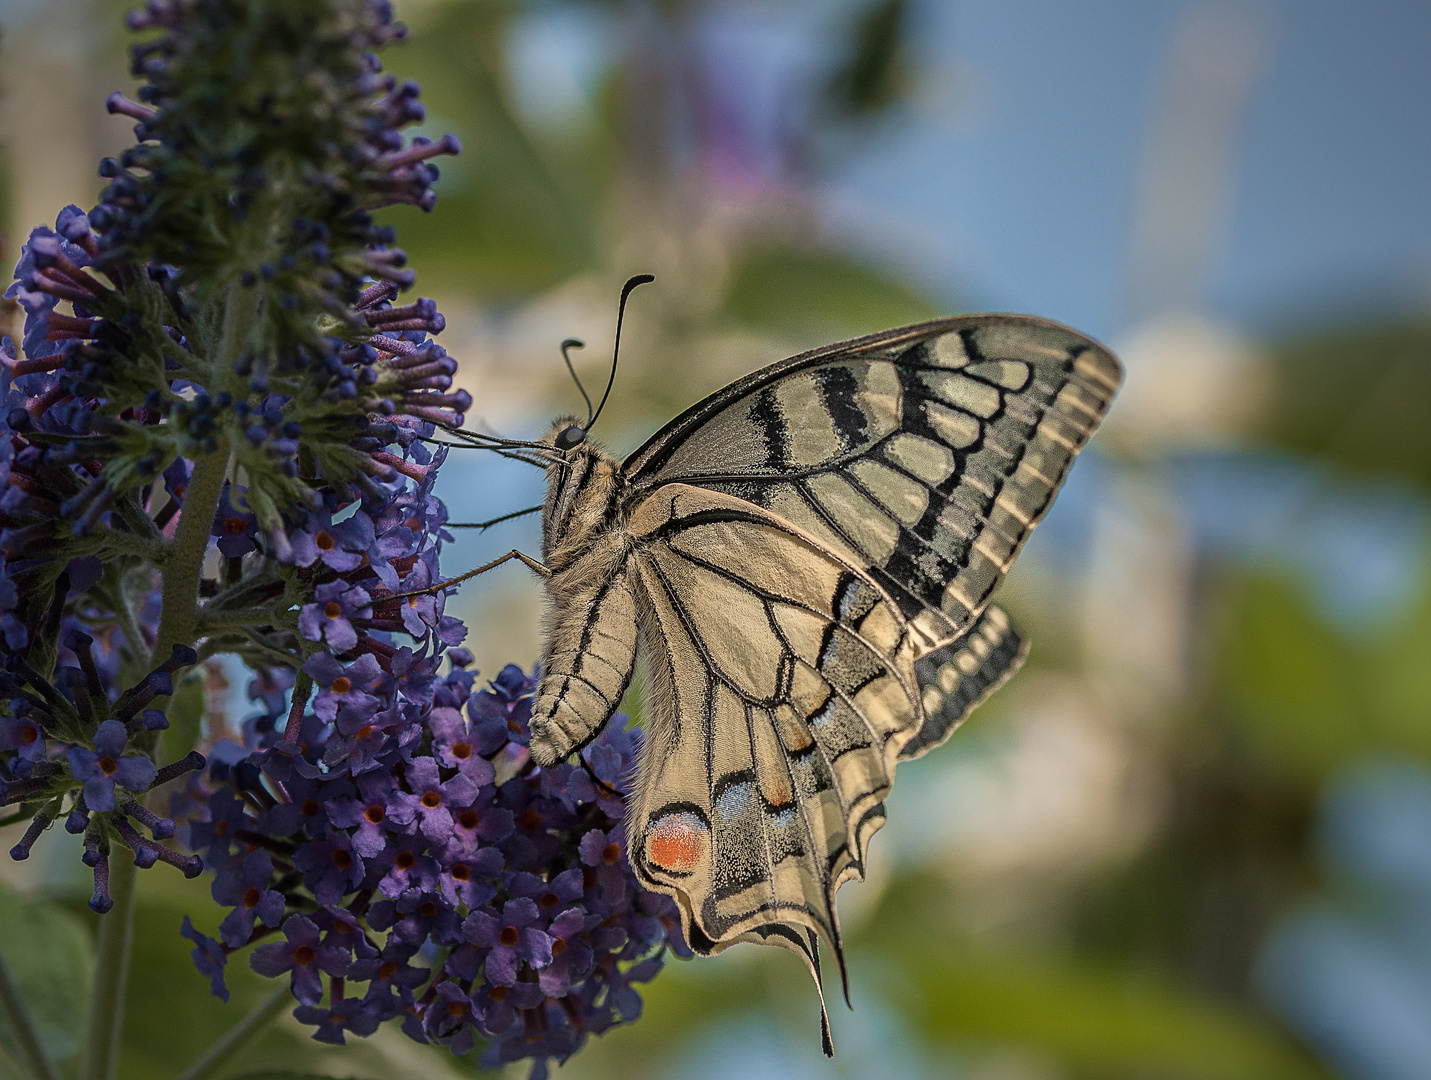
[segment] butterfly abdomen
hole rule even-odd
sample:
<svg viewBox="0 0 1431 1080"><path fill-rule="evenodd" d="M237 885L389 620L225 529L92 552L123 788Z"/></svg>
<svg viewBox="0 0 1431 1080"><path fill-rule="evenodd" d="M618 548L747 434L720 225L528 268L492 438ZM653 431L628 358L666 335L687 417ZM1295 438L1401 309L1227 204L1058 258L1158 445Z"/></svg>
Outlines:
<svg viewBox="0 0 1431 1080"><path fill-rule="evenodd" d="M538 764L549 765L563 759L594 738L618 706L632 675L637 640L636 603L624 567L630 545L618 518L624 486L616 460L597 447L584 444L565 454L562 462L549 465L549 491L544 513L544 554L551 576L547 579L548 611L547 642L531 724L531 753Z"/></svg>

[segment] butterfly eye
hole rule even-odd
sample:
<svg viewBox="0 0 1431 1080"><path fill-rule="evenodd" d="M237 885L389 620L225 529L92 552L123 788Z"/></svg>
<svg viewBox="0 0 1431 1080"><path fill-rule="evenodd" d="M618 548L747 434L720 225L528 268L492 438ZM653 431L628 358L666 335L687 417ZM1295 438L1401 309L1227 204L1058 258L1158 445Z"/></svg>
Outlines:
<svg viewBox="0 0 1431 1080"><path fill-rule="evenodd" d="M563 450L569 450L581 444L586 439L586 431L580 426L572 425L559 432L555 440L556 448Z"/></svg>

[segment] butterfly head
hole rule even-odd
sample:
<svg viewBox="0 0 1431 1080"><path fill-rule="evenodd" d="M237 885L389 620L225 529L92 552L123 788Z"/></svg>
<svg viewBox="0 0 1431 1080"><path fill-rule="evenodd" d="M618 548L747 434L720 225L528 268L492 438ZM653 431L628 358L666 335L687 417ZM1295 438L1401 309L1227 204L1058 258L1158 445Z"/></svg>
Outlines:
<svg viewBox="0 0 1431 1080"><path fill-rule="evenodd" d="M584 443L587 435L586 430L578 424L572 422L555 433L552 444L559 450L565 451L572 450Z"/></svg>
<svg viewBox="0 0 1431 1080"><path fill-rule="evenodd" d="M588 425L583 425L575 416L563 415L555 419L541 438L537 441L536 445L556 452L545 455L550 463L569 463L576 457L588 450L592 445L588 440Z"/></svg>

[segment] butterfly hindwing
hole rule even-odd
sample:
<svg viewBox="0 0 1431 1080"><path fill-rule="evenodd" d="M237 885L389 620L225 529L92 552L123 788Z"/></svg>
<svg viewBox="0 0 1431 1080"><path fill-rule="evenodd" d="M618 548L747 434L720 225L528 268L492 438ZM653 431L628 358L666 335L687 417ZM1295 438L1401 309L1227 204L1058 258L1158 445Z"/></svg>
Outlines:
<svg viewBox="0 0 1431 1080"><path fill-rule="evenodd" d="M712 953L742 939L790 945L767 931L777 924L817 931L835 944L840 940L832 902L839 883L862 872L865 844L883 820L883 804L900 750L918 729L913 640L898 606L860 569L787 522L732 495L672 484L647 498L632 516L633 568L651 617L645 631L652 660L653 708L629 820L632 860L643 880L678 899L693 948Z"/></svg>
<svg viewBox="0 0 1431 1080"><path fill-rule="evenodd" d="M989 605L969 631L954 642L922 657L916 662L915 669L920 688L924 719L919 731L901 750L900 760L912 759L943 743L972 711L1019 669L1027 653L1027 642L1020 638L1006 614L997 605Z"/></svg>

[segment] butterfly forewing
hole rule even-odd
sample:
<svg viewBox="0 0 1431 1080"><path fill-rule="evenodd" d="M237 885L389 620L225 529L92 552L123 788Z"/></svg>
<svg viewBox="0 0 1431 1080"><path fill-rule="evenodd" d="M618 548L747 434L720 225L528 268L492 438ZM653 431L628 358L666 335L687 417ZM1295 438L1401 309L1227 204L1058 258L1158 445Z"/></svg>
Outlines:
<svg viewBox="0 0 1431 1080"><path fill-rule="evenodd" d="M768 508L820 537L827 545L860 558L935 648L970 628L1036 522L1042 517L1074 457L1104 413L1121 376L1117 360L1092 341L1053 323L1016 316L971 316L895 331L815 351L758 372L693 408L629 458L624 468L635 490L678 481L713 487Z"/></svg>
<svg viewBox="0 0 1431 1080"><path fill-rule="evenodd" d="M630 673L636 625L651 659L653 707L628 815L630 857L642 883L676 898L693 948L713 953L740 939L783 945L817 968L816 932L839 948L833 897L842 880L862 875L867 841L880 826L896 763L941 743L974 706L1016 669L1026 647L990 597L1107 407L1121 375L1117 361L1094 342L1055 324L1019 316L970 316L893 331L800 355L742 379L683 414L624 462L616 488L573 506L572 520L608 524L588 556L584 536L548 583L553 604L550 640L532 723L534 759L549 764L589 740L609 716Z"/></svg>

